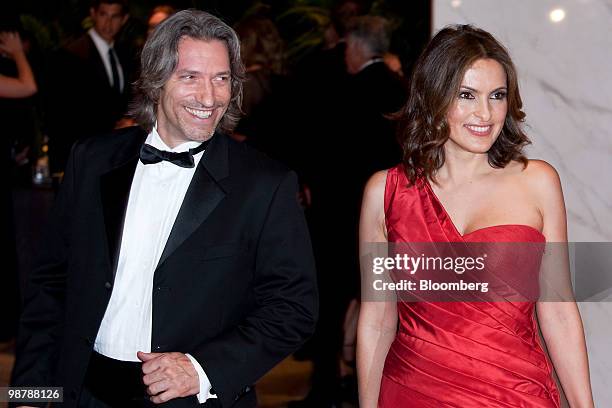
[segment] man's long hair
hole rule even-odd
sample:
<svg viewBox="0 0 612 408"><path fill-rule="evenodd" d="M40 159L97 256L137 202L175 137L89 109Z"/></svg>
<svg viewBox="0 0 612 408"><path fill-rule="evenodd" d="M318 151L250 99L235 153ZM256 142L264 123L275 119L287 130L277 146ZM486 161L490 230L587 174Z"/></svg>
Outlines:
<svg viewBox="0 0 612 408"><path fill-rule="evenodd" d="M240 55L240 45L238 37L232 28L227 25L218 18L206 12L191 9L178 12L160 23L146 42L141 54L141 71L139 79L134 83L134 99L131 105L130 113L142 128L150 132L156 122L156 112L161 90L173 73L178 63L178 48L180 40L185 36L196 40L211 41L218 40L223 42L227 48L229 56L231 75L231 99L227 110L219 124L219 130L226 132L231 131L240 117L242 98L242 86L244 79L244 69Z"/></svg>

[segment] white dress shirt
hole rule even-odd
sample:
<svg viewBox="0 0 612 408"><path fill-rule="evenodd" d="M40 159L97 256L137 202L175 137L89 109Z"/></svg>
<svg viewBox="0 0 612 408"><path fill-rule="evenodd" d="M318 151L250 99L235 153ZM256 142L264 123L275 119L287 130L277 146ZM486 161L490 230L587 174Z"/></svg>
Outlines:
<svg viewBox="0 0 612 408"><path fill-rule="evenodd" d="M153 276L158 263L192 178L204 152L200 152L194 156L195 167L191 168L184 168L166 161L146 165L138 161L130 190L113 290L94 344L94 351L114 359L125 361L139 361L136 351L151 352L152 308ZM154 127L145 142L160 150L182 152L198 146L200 142L186 142L172 149L164 143ZM203 403L209 398L217 398L210 393L211 384L199 363L191 356L187 354L198 373L200 384L199 402Z"/></svg>
<svg viewBox="0 0 612 408"><path fill-rule="evenodd" d="M114 85L113 80L112 71L109 53L109 49L113 46L113 43L109 44L96 32L94 28L91 28L88 33L95 45L99 53L104 64L105 70L111 87ZM115 62L116 62L119 79L119 90L123 92L124 86L123 70L120 61L115 51Z"/></svg>

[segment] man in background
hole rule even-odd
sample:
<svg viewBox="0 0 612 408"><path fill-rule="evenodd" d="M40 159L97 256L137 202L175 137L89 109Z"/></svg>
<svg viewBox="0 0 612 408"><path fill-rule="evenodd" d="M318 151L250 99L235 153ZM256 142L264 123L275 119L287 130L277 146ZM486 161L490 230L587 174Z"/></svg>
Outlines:
<svg viewBox="0 0 612 408"><path fill-rule="evenodd" d="M127 0L93 0L89 11L92 27L85 33L60 51L51 66L50 75L47 79L49 86L47 105L48 109L47 122L50 139L50 160L53 171L60 171L64 169L70 148L75 140L84 136L107 132L113 129L117 121L126 113L130 87L131 63L125 52L116 46L117 37L128 18L128 7Z"/></svg>
<svg viewBox="0 0 612 408"><path fill-rule="evenodd" d="M346 39L345 59L347 71L351 76L349 90L349 110L358 120L351 121L348 130L355 148L354 157L359 164L359 193L372 173L395 166L401 160L401 149L395 138L395 124L386 116L398 111L404 103L407 97L406 86L399 75L388 67L384 59L388 52L390 42L387 21L380 16L360 16L352 19L348 25Z"/></svg>
<svg viewBox="0 0 612 408"><path fill-rule="evenodd" d="M343 333L343 324L347 310L355 311L353 299L357 299L359 290L358 229L361 199L365 183L374 172L397 165L401 158L401 150L395 139L395 125L386 115L395 112L403 105L406 95L405 88L399 76L389 69L383 59L389 48L390 41L387 23L382 17L358 15L359 10L353 2L347 0L336 10L337 32L342 33L341 40L319 60L333 63L317 64L325 69L319 72L309 66L316 80L306 92L308 106L302 110L310 114L315 106L317 113L300 122L300 126L307 130L306 140L310 142L310 169L305 173L313 195L309 221L314 244L320 283L321 317L311 343L314 367L311 391L305 399L291 404L290 408L330 408L340 406L343 400L356 401L356 380L339 369L338 355L349 365L354 364L355 333Z"/></svg>

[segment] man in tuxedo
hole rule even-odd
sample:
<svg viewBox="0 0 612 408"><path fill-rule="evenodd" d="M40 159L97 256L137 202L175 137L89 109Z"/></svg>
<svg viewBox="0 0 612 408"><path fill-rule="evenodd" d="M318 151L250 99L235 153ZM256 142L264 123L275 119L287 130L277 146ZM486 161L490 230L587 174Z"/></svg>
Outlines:
<svg viewBox="0 0 612 408"><path fill-rule="evenodd" d="M126 51L115 43L121 29L128 19L127 0L93 0L89 12L93 26L85 33L59 51L51 66L49 82L48 104L49 112L48 119L49 133L51 137L50 150L51 159L54 170L60 171L64 169L70 148L76 139L91 135L108 132L114 128L116 122L125 115L129 96L132 65Z"/></svg>
<svg viewBox="0 0 612 408"><path fill-rule="evenodd" d="M378 16L360 16L352 19L347 28L345 56L347 71L351 75L349 109L358 119L349 129L356 146L368 146L368 150L358 147L354 153L360 160L359 193L367 180L374 172L394 166L401 160L401 149L395 137L395 124L386 116L398 111L407 99L407 87L400 76L389 69L383 58L388 51L390 43L387 20Z"/></svg>
<svg viewBox="0 0 612 408"><path fill-rule="evenodd" d="M313 331L317 313L317 294L313 256L303 215L297 200L296 174L244 144L234 142L223 133L231 129L238 117L244 75L236 33L216 17L202 11L188 10L177 13L161 23L145 44L141 57L142 67L133 114L142 128L134 127L77 142L71 152L64 179L25 297L12 382L15 386L63 386L65 407L139 407L160 404L170 407L256 407L253 384L272 367L299 347Z"/></svg>

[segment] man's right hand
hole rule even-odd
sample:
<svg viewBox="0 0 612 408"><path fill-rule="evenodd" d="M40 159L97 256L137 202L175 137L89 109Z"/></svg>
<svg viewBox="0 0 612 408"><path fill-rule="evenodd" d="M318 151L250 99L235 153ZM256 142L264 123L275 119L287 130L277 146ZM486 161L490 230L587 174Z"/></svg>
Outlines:
<svg viewBox="0 0 612 408"><path fill-rule="evenodd" d="M177 352L165 353L146 353L138 351L137 356L143 363L142 371L144 375L143 381L147 388L147 392L151 397L151 402L158 404L168 401L175 398L191 396L199 394L199 380L197 372L191 361L185 354Z"/></svg>

